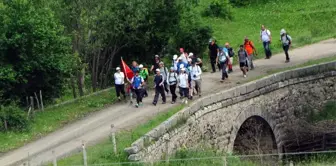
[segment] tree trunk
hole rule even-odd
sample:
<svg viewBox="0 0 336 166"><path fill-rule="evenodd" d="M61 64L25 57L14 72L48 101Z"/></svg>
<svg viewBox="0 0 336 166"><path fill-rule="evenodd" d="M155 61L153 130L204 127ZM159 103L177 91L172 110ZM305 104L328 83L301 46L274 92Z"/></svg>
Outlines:
<svg viewBox="0 0 336 166"><path fill-rule="evenodd" d="M84 82L85 68L83 67L82 69L77 72L77 78L78 80L77 79L78 88L80 96L84 96Z"/></svg>
<svg viewBox="0 0 336 166"><path fill-rule="evenodd" d="M95 76L96 71L95 73L96 67L96 56L97 55L93 54L92 63L92 70L91 75L92 79L91 77L92 82L92 86L94 93L96 90L96 80L95 82L96 74Z"/></svg>
<svg viewBox="0 0 336 166"><path fill-rule="evenodd" d="M76 88L75 83L75 78L73 77L71 77L71 85L74 99L75 98L77 98Z"/></svg>

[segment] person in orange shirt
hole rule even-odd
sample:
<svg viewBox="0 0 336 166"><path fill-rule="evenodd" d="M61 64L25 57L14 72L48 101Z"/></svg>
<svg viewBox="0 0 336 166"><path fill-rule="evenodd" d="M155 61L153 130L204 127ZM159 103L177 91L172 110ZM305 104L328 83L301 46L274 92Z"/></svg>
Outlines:
<svg viewBox="0 0 336 166"><path fill-rule="evenodd" d="M254 69L253 58L254 55L257 56L257 52L252 41L248 39L248 38L246 35L244 42L244 47L248 55L248 68L249 66L252 71Z"/></svg>

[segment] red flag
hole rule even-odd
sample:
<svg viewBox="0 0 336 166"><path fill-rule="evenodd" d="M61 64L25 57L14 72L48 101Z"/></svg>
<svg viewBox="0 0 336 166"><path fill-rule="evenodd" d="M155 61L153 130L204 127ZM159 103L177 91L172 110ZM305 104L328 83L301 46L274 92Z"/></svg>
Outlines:
<svg viewBox="0 0 336 166"><path fill-rule="evenodd" d="M122 69L124 73L128 79L132 79L134 75L133 71L130 69L128 65L124 62L122 58L121 59L121 63Z"/></svg>

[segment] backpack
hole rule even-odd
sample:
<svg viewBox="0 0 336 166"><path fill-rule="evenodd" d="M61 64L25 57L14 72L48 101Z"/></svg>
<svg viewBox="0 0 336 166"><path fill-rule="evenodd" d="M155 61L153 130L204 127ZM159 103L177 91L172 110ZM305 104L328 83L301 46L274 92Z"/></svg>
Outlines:
<svg viewBox="0 0 336 166"><path fill-rule="evenodd" d="M174 76L175 79L177 84L177 80L178 80L176 76L178 74L174 73L173 72ZM169 82L169 78L171 77L171 72L169 72L168 79ZM170 81L169 83L171 83Z"/></svg>
<svg viewBox="0 0 336 166"><path fill-rule="evenodd" d="M288 44L290 45L292 41L289 39L288 34L286 34L286 40L290 42ZM280 34L280 38L282 41L282 36Z"/></svg>
<svg viewBox="0 0 336 166"><path fill-rule="evenodd" d="M223 50L222 54L219 55L219 60L223 58L221 57L224 56L225 57L224 64L227 60L227 58L225 52Z"/></svg>
<svg viewBox="0 0 336 166"><path fill-rule="evenodd" d="M228 48L228 53L229 57L233 57L235 53L234 52L233 48Z"/></svg>

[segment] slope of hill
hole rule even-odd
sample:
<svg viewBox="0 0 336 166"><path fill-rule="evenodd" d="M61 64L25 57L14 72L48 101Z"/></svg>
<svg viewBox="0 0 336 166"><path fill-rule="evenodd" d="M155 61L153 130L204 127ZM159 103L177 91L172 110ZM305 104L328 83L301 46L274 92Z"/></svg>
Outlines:
<svg viewBox="0 0 336 166"><path fill-rule="evenodd" d="M233 20L231 21L219 18L201 17L203 23L208 25L213 29L214 33L213 37L216 38L220 45L222 45L226 42L230 42L232 47L236 48L243 42L244 36L248 36L255 43L259 53L263 58L263 52L262 45L259 41L260 26L263 24L271 31L273 39L272 49L274 52L278 52L282 50L279 39L280 39L280 30L284 27L293 39L293 48L297 47L315 42L336 36L336 0L325 0L321 1L311 0L271 0L267 3L260 3L245 7L232 9L233 16ZM196 12L202 13L209 5L214 0L202 0L196 8Z"/></svg>

